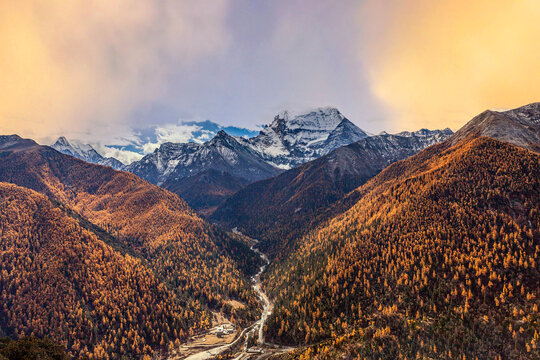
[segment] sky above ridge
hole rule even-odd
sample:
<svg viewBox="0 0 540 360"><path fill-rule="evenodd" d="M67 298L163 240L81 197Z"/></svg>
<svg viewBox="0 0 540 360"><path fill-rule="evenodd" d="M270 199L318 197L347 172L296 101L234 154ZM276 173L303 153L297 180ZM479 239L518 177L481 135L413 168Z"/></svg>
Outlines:
<svg viewBox="0 0 540 360"><path fill-rule="evenodd" d="M193 122L209 120L222 125L256 130L262 124L269 124L277 112L287 109L299 112L317 107L334 106L361 128L371 132L413 130L423 127L457 129L473 116L487 108L511 108L540 100L540 24L540 2L535 0L466 1L462 0L342 1L296 0L259 1L91 0L7 0L0 2L0 122L1 134L16 133L48 144L61 134L100 146L110 144L127 145L148 128L158 129L166 140L181 141L193 131L200 131Z"/></svg>

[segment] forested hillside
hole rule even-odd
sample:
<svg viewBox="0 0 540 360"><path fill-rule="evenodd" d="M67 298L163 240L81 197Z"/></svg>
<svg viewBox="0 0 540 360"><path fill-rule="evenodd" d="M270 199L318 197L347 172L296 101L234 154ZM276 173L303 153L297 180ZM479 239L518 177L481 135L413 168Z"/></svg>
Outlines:
<svg viewBox="0 0 540 360"><path fill-rule="evenodd" d="M0 250L0 283L2 302L0 313L0 326L9 336L22 337L30 335L39 337L48 336L58 342L71 351L72 355L86 355L92 357L105 357L105 353L129 354L136 355L151 352L151 347L165 346L177 340L184 340L188 335L205 327L210 320L197 301L180 301L141 260L128 255L121 255L59 209L54 207L46 197L31 190L10 184L0 183L0 232L2 239Z"/></svg>
<svg viewBox="0 0 540 360"><path fill-rule="evenodd" d="M90 164L28 141L6 137L0 147L0 180L10 182L36 190L46 195L73 216L82 227L92 227L92 231L100 231L114 249L126 254L126 258L137 263L145 263L144 273L134 273L132 277L141 281L155 277L159 290L169 295L155 295L165 301L170 297L170 305L157 306L169 319L155 320L167 330L151 327L129 312L123 310L122 315L131 316L133 324L126 329L141 327L153 334L176 332L183 328L184 336L209 326L210 310L223 311L225 315L243 324L253 319L258 307L258 301L251 287L248 277L258 265L259 259L242 241L223 232L202 220L176 195L152 185L129 173L119 172L107 167ZM13 325L13 332L17 334L30 331L50 331L39 328L41 312L39 308L34 312L28 312L28 327ZM102 279L105 287L124 284L135 291L144 287L123 280ZM66 325L54 331L77 334L72 336L86 342L87 334L79 333ZM104 332L108 325L102 327L89 326L94 335L93 339L109 339ZM84 321L86 312L83 306L83 312L68 312L78 321ZM56 242L64 240L51 235L39 235L57 246ZM233 308L229 302L234 299L246 304L246 308ZM10 291L25 294L16 281ZM31 247L31 253L35 256L40 255L40 248ZM71 273L63 273L67 280L76 281ZM43 291L62 294L56 291L45 286ZM59 255L59 260L70 264L71 259L64 259ZM58 301L58 307L68 307L62 301ZM177 337L173 336L164 337L164 342ZM141 300L140 305L148 306L149 302ZM28 294L32 299L35 295L29 288ZM92 271L88 271L87 277L93 278ZM153 336L146 342L153 344ZM182 326L173 325L182 320ZM75 343L68 343L72 349ZM134 296L133 303L139 301Z"/></svg>
<svg viewBox="0 0 540 360"><path fill-rule="evenodd" d="M540 158L538 154L493 139L468 137L454 146L436 145L407 160L392 165L356 191L357 203L349 210L303 238L301 248L282 264L275 265L265 279L266 288L275 299L275 307L268 324L268 335L273 342L308 344L321 343L293 356L304 359L331 359L344 355L362 358L496 358L538 358L539 314L538 264L540 255Z"/></svg>
<svg viewBox="0 0 540 360"><path fill-rule="evenodd" d="M188 203L193 209L198 210L201 214L211 212L226 199L230 197L249 183L246 179L233 176L226 172L210 169L192 176L172 181L166 181L160 186L178 195Z"/></svg>
<svg viewBox="0 0 540 360"><path fill-rule="evenodd" d="M231 227L237 227L248 235L262 240L261 247L270 255L280 257L285 256L296 247L296 240L320 222L323 214L330 205L341 199L349 192L367 181L393 162L412 156L427 146L445 139L453 132L430 131L424 130L429 134L425 136L399 136L386 134L364 138L347 146L340 147L327 155L287 171L275 177L248 185L218 207L211 219Z"/></svg>

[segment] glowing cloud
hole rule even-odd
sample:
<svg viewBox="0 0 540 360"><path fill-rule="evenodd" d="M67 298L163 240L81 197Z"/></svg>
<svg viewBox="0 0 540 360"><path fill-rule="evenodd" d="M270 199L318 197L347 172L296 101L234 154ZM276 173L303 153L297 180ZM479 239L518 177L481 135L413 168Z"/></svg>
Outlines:
<svg viewBox="0 0 540 360"><path fill-rule="evenodd" d="M540 2L536 0L481 0L477 1L459 0L443 0L387 1L369 0L362 9L361 21L365 23L366 31L367 67L373 91L389 109L395 129L427 127L438 128L446 125L457 128L474 115L488 108L509 108L540 100Z"/></svg>
<svg viewBox="0 0 540 360"><path fill-rule="evenodd" d="M17 132L25 136L41 137L45 134L58 133L83 137L90 130L95 137L110 135L112 130L120 135L129 128L124 121L135 105L154 100L167 90L167 78L192 64L200 58L220 51L226 46L228 39L224 29L227 11L227 1L197 2L168 0L158 1L136 0L75 0L71 1L55 0L0 1L0 121L1 133Z"/></svg>

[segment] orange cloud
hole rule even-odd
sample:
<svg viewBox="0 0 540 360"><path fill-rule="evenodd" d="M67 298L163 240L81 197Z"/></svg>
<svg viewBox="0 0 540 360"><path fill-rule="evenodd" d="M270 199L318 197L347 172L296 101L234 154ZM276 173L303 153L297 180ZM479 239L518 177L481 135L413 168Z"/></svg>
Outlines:
<svg viewBox="0 0 540 360"><path fill-rule="evenodd" d="M421 127L437 128L448 126L456 129L471 117L487 108L511 108L540 100L540 2L536 0L429 0L387 1L368 0L362 8L361 19L365 25L367 46L365 56L373 93L389 108L395 129L415 129Z"/></svg>
<svg viewBox="0 0 540 360"><path fill-rule="evenodd" d="M224 28L228 9L227 0L214 1L209 4L165 0L161 1L137 0L75 0L71 1L57 0L0 1L0 133L15 133L34 138L60 134L81 134L103 128L103 134L110 134L112 125L118 133L134 105L153 100L166 90L169 71L179 69L196 61L203 56L210 55L224 48L227 38Z"/></svg>

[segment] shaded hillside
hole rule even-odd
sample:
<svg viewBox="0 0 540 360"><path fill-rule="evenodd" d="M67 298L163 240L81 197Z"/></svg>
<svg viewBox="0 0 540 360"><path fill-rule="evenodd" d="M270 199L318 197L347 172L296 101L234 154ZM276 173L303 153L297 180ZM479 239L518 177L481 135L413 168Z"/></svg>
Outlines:
<svg viewBox="0 0 540 360"><path fill-rule="evenodd" d="M438 141L438 132L429 137L384 135L368 137L349 145L336 149L331 153L318 159L287 171L273 178L261 181L250 185L240 191L221 205L210 218L231 227L237 226L248 235L264 240L262 247L274 254L292 245L295 239L314 225L317 214L352 190L365 182L393 162L406 158L416 153L431 143ZM448 135L440 138L445 139Z"/></svg>
<svg viewBox="0 0 540 360"><path fill-rule="evenodd" d="M201 316L202 310L196 302L181 302L141 260L127 255L122 255L104 243L93 233L81 227L78 222L53 205L46 197L34 191L11 184L0 183L0 288L2 292L2 304L0 308L0 327L8 336L17 337L31 335L40 337L47 336L62 344L74 356L91 354L97 357L104 357L105 352L136 355L146 353L177 340L184 340L188 334L205 327L209 315Z"/></svg>
<svg viewBox="0 0 540 360"><path fill-rule="evenodd" d="M266 287L275 299L275 306L268 324L269 340L290 343L322 343L290 357L330 360L342 356L375 358L426 357L439 359L452 358L532 358L538 355L539 307L540 215L540 155L497 140L471 136L452 146L448 143L431 147L408 159L392 165L356 191L362 195L348 211L332 219L302 239L301 247L284 262L273 266L265 280Z"/></svg>
<svg viewBox="0 0 540 360"><path fill-rule="evenodd" d="M208 317L207 306L217 310L224 309L228 313L233 312L234 318L241 322L254 318L250 311L230 308L229 299L235 299L249 304L250 309L257 309L257 299L252 290L247 275L254 271L259 260L244 243L227 235L199 218L180 198L131 174L88 163L60 153L50 148L23 140L15 141L11 138L0 142L0 180L10 182L36 190L48 196L76 212L114 237L120 246L135 256L146 261L149 267L168 287L187 310L191 307L199 309L194 315L198 322Z"/></svg>
<svg viewBox="0 0 540 360"><path fill-rule="evenodd" d="M203 214L213 210L226 199L230 197L249 183L246 179L235 177L226 172L211 169L192 176L174 181L175 180L168 180L160 186L170 191L177 194L189 204L193 208L199 211Z"/></svg>

